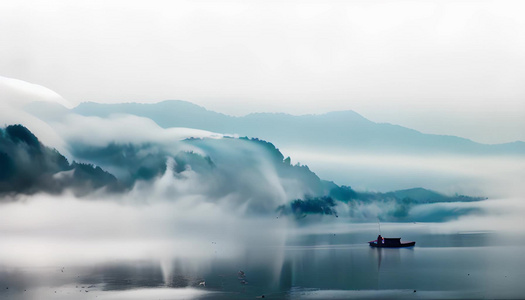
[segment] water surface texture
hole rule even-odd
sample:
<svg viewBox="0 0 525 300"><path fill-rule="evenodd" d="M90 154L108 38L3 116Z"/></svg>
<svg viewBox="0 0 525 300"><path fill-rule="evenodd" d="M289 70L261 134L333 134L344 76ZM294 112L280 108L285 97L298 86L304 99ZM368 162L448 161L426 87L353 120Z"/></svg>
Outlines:
<svg viewBox="0 0 525 300"><path fill-rule="evenodd" d="M252 299L258 297L300 299L381 298L389 299L462 298L520 298L525 289L521 283L525 275L524 240L522 236L491 231L481 232L453 232L441 224L401 224L387 223L382 225L385 235L403 232L403 237L417 242L416 247L396 249L379 249L368 247L367 239L374 239L378 224L331 224L323 226L297 228L290 230L283 244L248 245L233 255L228 254L229 250L218 242L210 242L208 255L192 258L167 257L162 260L148 259L120 259L104 260L104 254L90 264L81 259L73 261L64 258L67 263L43 266L19 265L3 260L0 278L2 299L139 299L150 298L173 299ZM87 261L94 258L89 253L85 253Z"/></svg>

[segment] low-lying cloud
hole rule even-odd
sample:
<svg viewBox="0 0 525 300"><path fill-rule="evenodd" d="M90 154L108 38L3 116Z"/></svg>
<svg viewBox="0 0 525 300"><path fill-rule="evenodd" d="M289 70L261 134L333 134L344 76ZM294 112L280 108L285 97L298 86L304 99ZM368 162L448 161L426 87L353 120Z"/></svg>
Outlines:
<svg viewBox="0 0 525 300"><path fill-rule="evenodd" d="M322 214L329 218L341 217L359 221L369 221L379 217L389 220L400 221L448 220L475 211L468 209L440 209L435 214L414 213L414 207L433 203L476 201L482 199L456 196L437 196L413 191L409 194L358 192L370 188L361 184L373 178L371 186L387 186L407 179L393 177L387 183L384 178L359 171L347 163L350 156L335 156L329 153L321 157L331 157L330 161L314 159L300 151L290 151L293 157L304 158L323 174L323 178L336 179L338 184L359 183L356 189L341 186L322 180L306 166L291 163L272 143L188 128L162 128L150 119L124 114L110 114L105 117L81 116L59 106L39 106L33 103L14 118L22 124L35 117L27 112L33 111L54 135L59 137L59 143L51 143L46 147L28 131L25 141L15 141L10 134L4 134L3 163L5 167L2 176L9 180L3 186L3 194L70 193L86 198L90 195L110 201L149 203L187 201L181 199L197 199L237 215L261 214L266 215L293 215L300 218L313 214ZM377 168L388 165L389 160L357 156L353 161ZM449 165L438 163L430 169L444 178L451 169ZM472 168L451 173L467 176L473 173ZM326 166L334 163L339 166L334 172L326 173ZM423 174L429 167L422 164L415 174ZM422 186L420 180L403 188ZM397 169L405 168L405 163L398 161ZM420 164L419 160L412 160L412 166ZM447 189L446 194L453 194L453 189ZM36 156L31 151L43 152ZM14 166L12 162L17 166L10 171L9 166ZM432 160L419 158L426 163Z"/></svg>

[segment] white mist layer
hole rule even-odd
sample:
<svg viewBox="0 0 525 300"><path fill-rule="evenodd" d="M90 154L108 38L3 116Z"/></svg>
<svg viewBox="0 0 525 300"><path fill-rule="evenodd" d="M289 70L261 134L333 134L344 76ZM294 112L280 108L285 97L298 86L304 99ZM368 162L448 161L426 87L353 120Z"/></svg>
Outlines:
<svg viewBox="0 0 525 300"><path fill-rule="evenodd" d="M175 259L180 259L186 263L188 268L206 269L209 262L214 259L232 260L243 255L246 249L264 246L280 246L284 244L288 223L286 219L264 218L246 218L222 209L219 205L206 202L199 198L185 199L175 202L160 201L141 204L121 203L104 198L84 200L79 200L67 195L61 196L36 195L31 197L24 197L18 201L2 205L0 212L0 233L3 237L0 243L0 265L15 267L39 267L63 265L74 266L119 261L151 260L161 262L169 262ZM280 263L277 256L276 263Z"/></svg>
<svg viewBox="0 0 525 300"><path fill-rule="evenodd" d="M111 115L107 118L93 117L88 117L75 114L69 114L59 121L50 122L51 126L66 140L70 143L81 143L86 146L105 146L111 143L158 143L165 146L169 145L176 146L178 141L188 138L220 138L224 135L202 130L187 128L170 128L166 129L162 128L150 119L133 115L121 114Z"/></svg>
<svg viewBox="0 0 525 300"><path fill-rule="evenodd" d="M17 107L21 107L33 101L42 101L56 103L68 108L72 108L74 106L67 100L54 91L41 85L34 84L21 80L0 76L0 96L1 102L8 103Z"/></svg>
<svg viewBox="0 0 525 300"><path fill-rule="evenodd" d="M367 190L384 192L419 187L431 189L448 195L461 194L472 196L501 197L514 197L525 192L525 188L522 183L525 182L525 158L512 156L446 156L442 155L430 156L414 155L410 156L394 155L378 155L348 152L349 153L324 153L310 152L303 149L286 149L282 151L297 161L306 164L322 178L328 180L333 180L336 184L348 185L357 190Z"/></svg>

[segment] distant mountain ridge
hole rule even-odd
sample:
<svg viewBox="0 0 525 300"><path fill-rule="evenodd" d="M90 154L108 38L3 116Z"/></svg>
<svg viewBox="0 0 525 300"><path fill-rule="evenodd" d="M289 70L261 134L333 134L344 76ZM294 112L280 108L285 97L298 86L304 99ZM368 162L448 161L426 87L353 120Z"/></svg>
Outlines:
<svg viewBox="0 0 525 300"><path fill-rule="evenodd" d="M510 143L491 145L477 143L467 139L453 136L426 134L402 126L383 123L375 123L352 111L339 111L316 115L305 115L297 116L281 113L255 113L240 117L231 116L208 110L203 107L182 100L170 100L152 104L127 103L115 104L102 104L90 102L83 103L72 109L72 112L86 116L106 117L112 114L122 113L135 115L152 119L163 128L176 127L186 127L243 136L256 137L273 142L281 147L293 146L320 150L327 149L345 151L364 152L417 154L504 154L525 155L525 143L520 141Z"/></svg>

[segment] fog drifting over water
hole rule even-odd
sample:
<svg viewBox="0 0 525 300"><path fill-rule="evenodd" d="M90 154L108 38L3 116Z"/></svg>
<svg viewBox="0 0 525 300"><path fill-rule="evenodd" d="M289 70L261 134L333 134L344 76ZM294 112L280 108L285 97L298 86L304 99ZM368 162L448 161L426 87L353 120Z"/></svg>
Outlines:
<svg viewBox="0 0 525 300"><path fill-rule="evenodd" d="M115 260L168 259L179 258L191 262L205 265L205 261L213 258L232 259L242 254L247 246L278 246L282 244L288 221L284 218L277 220L265 218L244 217L223 209L219 205L209 203L198 197L188 197L175 202L167 199L155 199L146 204L140 199L131 199L127 202L111 201L105 197L79 200L70 195L59 196L36 195L29 197L23 197L16 202L4 204L0 213L2 221L2 235L6 237L2 242L2 263L17 266L47 266L62 263L71 265L110 261Z"/></svg>

